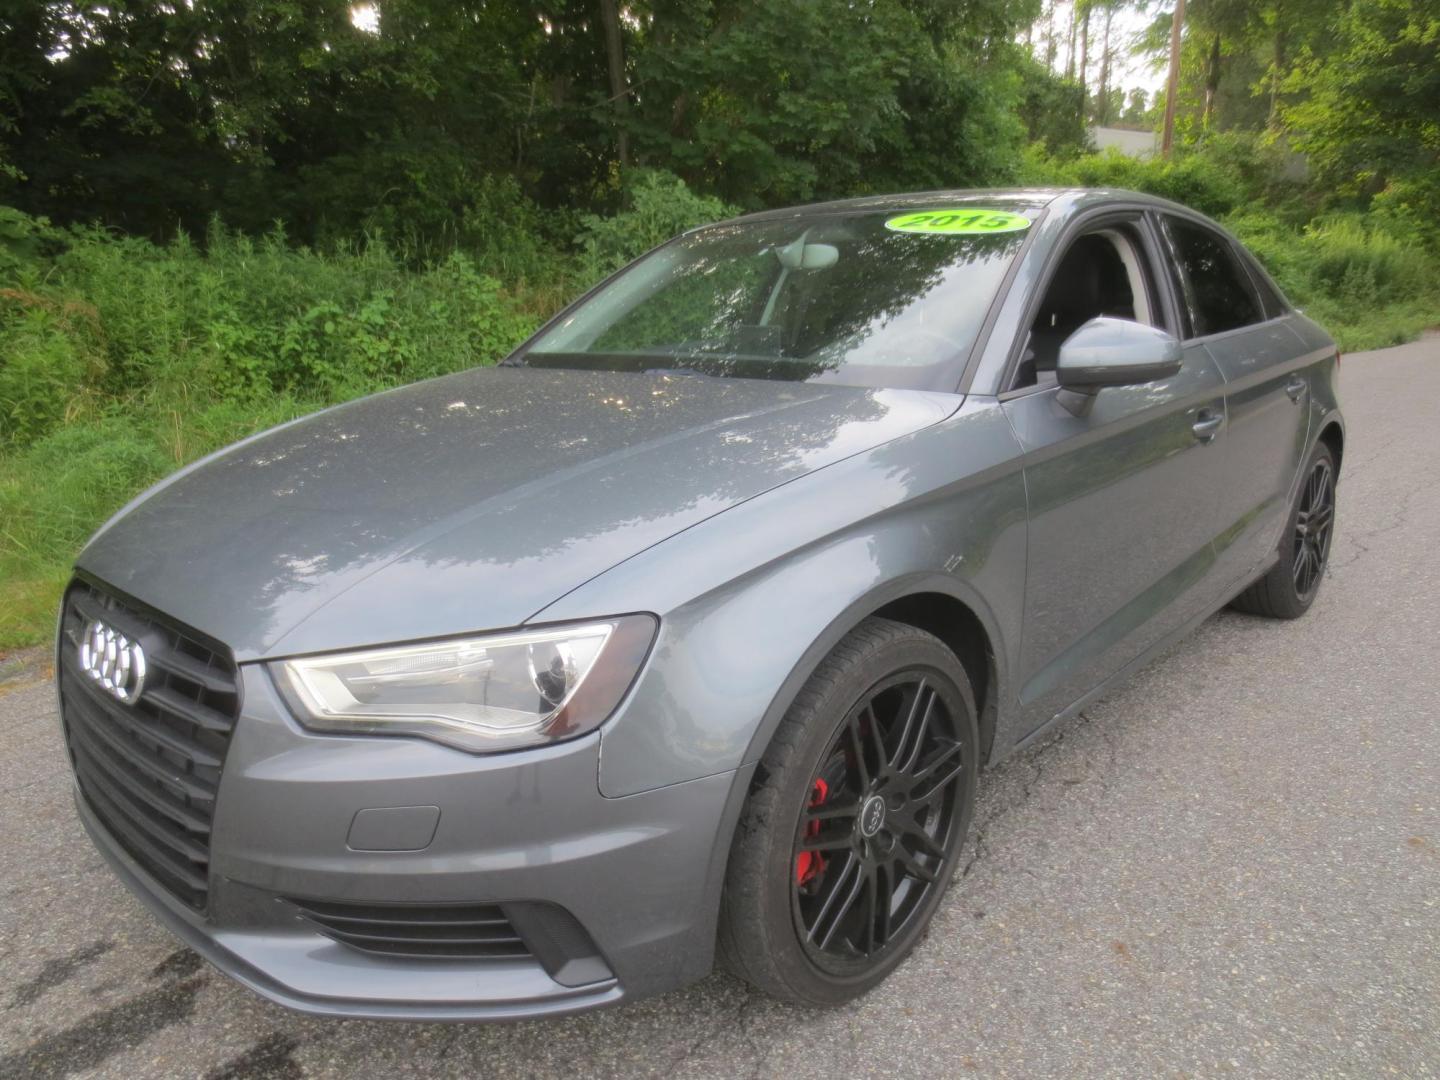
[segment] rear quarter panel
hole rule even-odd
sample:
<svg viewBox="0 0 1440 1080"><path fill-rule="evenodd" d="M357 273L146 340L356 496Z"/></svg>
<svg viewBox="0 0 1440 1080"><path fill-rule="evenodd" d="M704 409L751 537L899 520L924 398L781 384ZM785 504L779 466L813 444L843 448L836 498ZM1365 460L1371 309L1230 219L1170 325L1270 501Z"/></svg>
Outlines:
<svg viewBox="0 0 1440 1080"><path fill-rule="evenodd" d="M1309 429L1312 443L1329 423L1339 424L1343 433L1344 423L1337 387L1339 359L1338 347L1328 333L1315 322L1302 314L1296 312L1289 321L1290 330L1300 339L1304 356L1304 369L1310 382L1311 423Z"/></svg>

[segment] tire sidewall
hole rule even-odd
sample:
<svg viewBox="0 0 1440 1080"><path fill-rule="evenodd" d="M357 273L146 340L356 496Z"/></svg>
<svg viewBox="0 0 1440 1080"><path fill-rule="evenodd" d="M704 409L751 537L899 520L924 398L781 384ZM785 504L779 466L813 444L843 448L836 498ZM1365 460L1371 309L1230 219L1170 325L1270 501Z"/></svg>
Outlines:
<svg viewBox="0 0 1440 1080"><path fill-rule="evenodd" d="M868 657L863 667L830 684L816 701L807 704L806 733L784 766L791 776L775 808L776 817L766 832L763 858L762 931L778 974L796 996L824 1005L849 1000L883 980L915 947L944 896L973 815L978 765L978 737L973 698L962 668L942 643L919 630L912 636L887 642ZM794 833L810 794L810 781L853 705L875 685L900 670L921 670L930 678L956 722L966 764L958 814L948 839L945 872L912 918L907 929L874 967L850 977L821 970L802 948L792 917L791 898L794 870Z"/></svg>
<svg viewBox="0 0 1440 1080"><path fill-rule="evenodd" d="M1329 555L1333 545L1335 525L1332 518L1330 543L1314 586L1307 596L1302 596L1295 587L1293 570L1297 527L1301 507L1310 478L1319 462L1324 461L1330 466L1332 489L1332 505L1338 519L1338 474L1333 454L1325 443L1319 442L1306 459L1286 522L1286 529L1279 546L1280 565L1283 569L1287 586L1284 599L1297 615L1308 610L1320 592L1329 563Z"/></svg>

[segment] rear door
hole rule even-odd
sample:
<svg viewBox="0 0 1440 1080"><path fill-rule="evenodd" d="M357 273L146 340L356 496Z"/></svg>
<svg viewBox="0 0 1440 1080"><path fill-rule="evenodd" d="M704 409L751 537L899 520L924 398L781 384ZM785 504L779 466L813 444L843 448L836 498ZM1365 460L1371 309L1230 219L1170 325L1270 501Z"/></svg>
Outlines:
<svg viewBox="0 0 1440 1080"><path fill-rule="evenodd" d="M1304 350L1288 324L1291 314L1265 280L1249 270L1246 259L1229 238L1197 220L1163 213L1160 221L1184 303L1182 317L1187 347L1205 347L1224 376L1228 433L1223 450L1226 483L1221 487L1216 551L1220 571L1228 581L1245 577L1276 548L1308 437L1308 381L1299 367Z"/></svg>
<svg viewBox="0 0 1440 1080"><path fill-rule="evenodd" d="M1001 734L1016 741L1055 716L1195 615L1216 593L1213 544L1225 432L1222 376L1206 347L1186 347L1181 372L1167 380L1101 390L1081 416L1068 410L1043 372L1028 386L1021 365L1001 403L1022 446L1029 515L1024 625L1014 729ZM1130 238L1150 297L1147 305L1133 304L1130 316L1110 305L1094 314L1117 314L1178 331L1178 307L1162 276L1157 236L1140 212L1125 217L1100 219L1068 244L1107 232ZM1048 309L1069 309L1051 298L1067 287L1054 270L1035 310L1037 326L1049 325ZM1064 275L1081 272L1063 257L1056 261ZM1088 312L1074 310L1065 325L1078 324Z"/></svg>

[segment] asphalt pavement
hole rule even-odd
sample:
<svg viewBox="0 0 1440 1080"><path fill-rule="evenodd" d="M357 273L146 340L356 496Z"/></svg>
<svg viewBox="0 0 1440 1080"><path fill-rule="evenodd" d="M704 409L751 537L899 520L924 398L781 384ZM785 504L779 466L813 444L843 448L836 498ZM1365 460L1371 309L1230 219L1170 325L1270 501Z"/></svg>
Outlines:
<svg viewBox="0 0 1440 1080"><path fill-rule="evenodd" d="M1440 1076L1440 518L1440 336L1407 346L1345 357L1340 378L1350 433L1341 475L1337 534L1329 574L1313 611L1295 624L1224 613L1041 745L985 774L968 856L925 943L887 983L854 1005L821 1013L780 1006L721 974L680 992L599 1014L509 1026L387 1024L306 1019L264 1002L210 968L169 936L111 876L76 822L49 683L13 676L0 690L0 1077L114 1077L699 1076L1194 1077Z"/></svg>

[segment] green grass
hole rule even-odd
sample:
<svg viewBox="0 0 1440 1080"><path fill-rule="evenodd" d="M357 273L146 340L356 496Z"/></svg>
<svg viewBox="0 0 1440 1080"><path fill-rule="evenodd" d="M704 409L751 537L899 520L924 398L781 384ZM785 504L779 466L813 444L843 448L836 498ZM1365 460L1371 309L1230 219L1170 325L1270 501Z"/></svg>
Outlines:
<svg viewBox="0 0 1440 1080"><path fill-rule="evenodd" d="M1325 326L1337 342L1343 353L1383 348L1412 341L1428 329L1440 328L1440 301L1427 299L1389 305L1372 312L1351 305L1335 306L1325 303L1317 303L1304 309L1308 315Z"/></svg>
<svg viewBox="0 0 1440 1080"><path fill-rule="evenodd" d="M54 607L74 554L96 527L140 490L187 462L250 433L334 402L501 358L547 314L539 291L507 290L460 253L430 267L411 268L378 242L323 254L290 248L277 236L254 242L216 230L204 250L183 240L164 247L92 233L52 238L56 250L46 258L15 262L0 283L0 650L35 643L52 631Z"/></svg>

